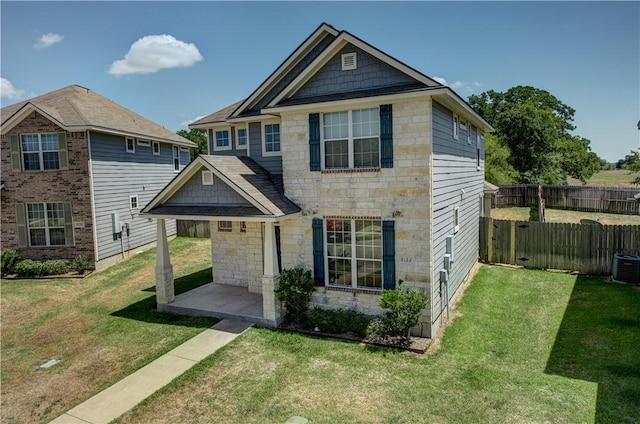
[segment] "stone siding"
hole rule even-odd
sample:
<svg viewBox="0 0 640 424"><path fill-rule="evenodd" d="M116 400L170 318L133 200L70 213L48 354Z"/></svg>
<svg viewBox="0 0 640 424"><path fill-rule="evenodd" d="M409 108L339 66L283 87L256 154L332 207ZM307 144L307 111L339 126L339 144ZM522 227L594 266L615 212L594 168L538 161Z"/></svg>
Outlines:
<svg viewBox="0 0 640 424"><path fill-rule="evenodd" d="M64 130L36 112L32 112L28 117L23 120L7 134L1 136L2 163L2 179L4 186L1 191L2 216L1 221L2 226L1 239L2 249L15 249L25 257L38 260L59 259L72 259L80 255L85 255L94 260L94 249L88 145L85 132L67 132L67 144L69 164L69 170L16 172L12 170L10 149L10 134L65 132ZM44 202L67 202L71 204L74 226L75 247L37 247L19 248L17 238L16 203L42 203Z"/></svg>

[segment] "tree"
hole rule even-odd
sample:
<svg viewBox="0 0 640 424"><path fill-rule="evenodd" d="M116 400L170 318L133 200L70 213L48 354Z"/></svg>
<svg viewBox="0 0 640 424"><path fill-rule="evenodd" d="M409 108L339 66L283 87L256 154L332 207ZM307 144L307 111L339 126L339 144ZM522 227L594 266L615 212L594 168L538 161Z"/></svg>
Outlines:
<svg viewBox="0 0 640 424"><path fill-rule="evenodd" d="M518 180L519 174L514 168L511 163L511 152L508 146L506 146L504 139L493 134L486 134L485 139L485 179L489 182L496 185L505 184L515 184Z"/></svg>
<svg viewBox="0 0 640 424"><path fill-rule="evenodd" d="M204 130L196 129L192 129L188 131L184 130L179 130L175 133L197 144L197 147L190 149L190 158L192 162L198 155L202 154L206 154L208 151L206 134Z"/></svg>
<svg viewBox="0 0 640 424"><path fill-rule="evenodd" d="M625 159L630 158L622 165L623 169L626 169L630 171L630 173L638 173L635 178L632 182L632 184L640 184L640 153L632 150L630 155L625 155Z"/></svg>
<svg viewBox="0 0 640 424"><path fill-rule="evenodd" d="M514 176L517 182L528 183L566 184L566 177L570 175L585 181L598 170L593 164L600 161L596 154L590 151L589 140L568 134L575 129L573 122L575 110L558 99L547 91L528 86L516 86L503 93L491 90L468 98L471 106L495 128L498 142L485 147L487 160L496 160L496 168L490 169L494 181L498 181L502 172L506 171L505 160L512 166L506 174ZM494 154L490 148L503 149ZM504 153L505 148L510 151Z"/></svg>

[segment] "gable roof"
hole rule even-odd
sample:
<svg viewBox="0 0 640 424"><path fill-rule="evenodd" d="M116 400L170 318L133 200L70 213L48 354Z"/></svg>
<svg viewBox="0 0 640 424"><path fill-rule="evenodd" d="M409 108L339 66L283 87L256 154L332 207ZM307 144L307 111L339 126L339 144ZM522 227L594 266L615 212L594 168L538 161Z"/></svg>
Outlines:
<svg viewBox="0 0 640 424"><path fill-rule="evenodd" d="M189 128L199 128L206 127L210 124L225 122L244 100L239 100L241 101L236 102L217 111L212 113L189 124Z"/></svg>
<svg viewBox="0 0 640 424"><path fill-rule="evenodd" d="M37 112L67 131L81 131L90 130L162 141L188 147L197 147L194 143L102 96L87 88L76 85L71 85L0 109L1 129L2 134L7 133L33 111Z"/></svg>
<svg viewBox="0 0 640 424"><path fill-rule="evenodd" d="M263 220L267 219L275 221L298 213L302 210L282 194L277 188L269 173L249 157L212 155L200 155L179 174L142 210L142 214L160 216L239 217L251 217ZM251 206L243 205L164 205L170 198L199 171L203 168L213 172L214 176L230 187L251 204Z"/></svg>

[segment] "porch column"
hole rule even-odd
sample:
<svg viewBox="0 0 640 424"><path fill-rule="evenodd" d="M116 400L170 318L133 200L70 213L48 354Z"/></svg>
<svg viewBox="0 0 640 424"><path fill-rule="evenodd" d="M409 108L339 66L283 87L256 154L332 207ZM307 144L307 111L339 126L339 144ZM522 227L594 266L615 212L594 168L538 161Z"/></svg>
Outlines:
<svg viewBox="0 0 640 424"><path fill-rule="evenodd" d="M157 219L157 254L155 270L156 288L156 298L158 304L166 304L175 301L174 290L174 284L173 269L170 260L165 222L165 219Z"/></svg>
<svg viewBox="0 0 640 424"><path fill-rule="evenodd" d="M275 225L271 222L264 222L263 252L264 256L262 284L263 308L263 318L273 321L277 323L282 315L281 302L277 300L275 291L278 287L279 277L277 252L275 232Z"/></svg>

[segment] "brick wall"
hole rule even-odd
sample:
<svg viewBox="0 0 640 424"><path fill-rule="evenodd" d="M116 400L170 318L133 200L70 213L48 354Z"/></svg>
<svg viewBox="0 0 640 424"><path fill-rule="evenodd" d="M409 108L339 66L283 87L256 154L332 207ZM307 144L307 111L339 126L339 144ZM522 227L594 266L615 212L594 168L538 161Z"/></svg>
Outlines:
<svg viewBox="0 0 640 424"><path fill-rule="evenodd" d="M57 132L63 132L62 129L38 113L33 112L7 134L1 137L2 165L2 180L5 186L1 191L2 216L1 221L2 226L1 239L2 249L13 249L19 251L25 258L38 259L72 259L80 255L88 255L93 261L94 255L93 226L92 219L90 185L88 163L88 146L85 132L67 133L67 146L69 158L69 170L16 172L12 172L10 149L10 134ZM39 202L71 202L74 226L75 247L44 247L18 248L15 203L37 203Z"/></svg>

